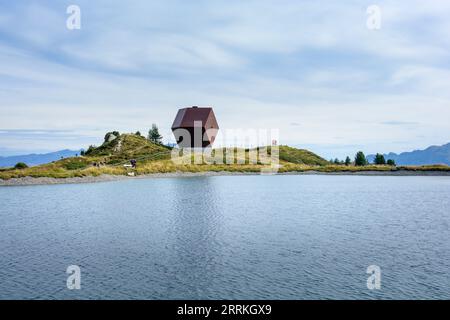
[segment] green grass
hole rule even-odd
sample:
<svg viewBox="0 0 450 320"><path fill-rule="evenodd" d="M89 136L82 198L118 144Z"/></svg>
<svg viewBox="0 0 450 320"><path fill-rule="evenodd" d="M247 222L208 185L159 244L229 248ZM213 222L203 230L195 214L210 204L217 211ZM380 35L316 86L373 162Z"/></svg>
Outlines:
<svg viewBox="0 0 450 320"><path fill-rule="evenodd" d="M279 159L291 163L308 165L315 166L323 166L329 164L329 162L317 155L312 152L303 149L299 149L287 146L279 146Z"/></svg>
<svg viewBox="0 0 450 320"><path fill-rule="evenodd" d="M61 165L64 169L69 170L78 170L86 168L89 166L90 162L89 160L83 157L71 157L73 158L68 158L61 161L60 162Z"/></svg>
<svg viewBox="0 0 450 320"><path fill-rule="evenodd" d="M123 175L127 174L127 170L121 166L114 166L94 167L90 165L84 168L76 169L70 166L73 169L66 169L67 165L56 162L55 163L34 167L19 170L15 169L4 170L0 171L0 179L6 179L25 177L40 177L63 178L91 176L98 176L103 174L116 175ZM170 160L156 160L139 163L136 172L142 174L180 172L218 172L222 171L233 172L258 172L266 166L259 164L202 164L198 165L192 164L175 164ZM326 166L289 163L282 161L278 173L315 171L322 172L348 172L371 171L396 171L400 170L413 171L441 171L450 172L450 166L405 166L397 167L373 165L363 166L358 166L326 165ZM93 160L89 158L85 160Z"/></svg>
<svg viewBox="0 0 450 320"><path fill-rule="evenodd" d="M94 149L85 155L89 157L101 157L101 161L111 165L115 165L122 164L129 161L131 159L144 160L148 158L152 158L152 160L169 159L170 157L170 148L165 146L152 143L144 137L131 134L122 134L116 139L109 143L105 143L101 146Z"/></svg>

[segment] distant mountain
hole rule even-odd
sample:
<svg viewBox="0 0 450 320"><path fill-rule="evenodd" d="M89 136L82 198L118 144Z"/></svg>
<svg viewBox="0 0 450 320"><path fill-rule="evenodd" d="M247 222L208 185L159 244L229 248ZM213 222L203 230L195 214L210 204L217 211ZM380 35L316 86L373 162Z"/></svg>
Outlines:
<svg viewBox="0 0 450 320"><path fill-rule="evenodd" d="M33 154L12 156L4 157L0 157L0 167L11 167L20 162L24 162L29 166L33 166L47 163L58 160L62 157L66 158L75 156L76 154L80 154L80 150L76 151L70 150L62 150L54 152L43 154Z"/></svg>
<svg viewBox="0 0 450 320"><path fill-rule="evenodd" d="M405 152L398 154L394 153L384 154L385 159L391 159L395 161L397 165L422 165L439 164L443 164L450 165L450 143L440 146L431 146L424 150L417 150L410 152ZM373 162L375 155L370 155L366 158L370 161L368 162Z"/></svg>

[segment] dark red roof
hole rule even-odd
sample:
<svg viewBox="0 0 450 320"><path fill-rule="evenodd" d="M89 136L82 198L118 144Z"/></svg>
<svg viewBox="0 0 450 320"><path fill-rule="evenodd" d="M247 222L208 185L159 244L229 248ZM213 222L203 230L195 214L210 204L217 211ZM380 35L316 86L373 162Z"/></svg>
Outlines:
<svg viewBox="0 0 450 320"><path fill-rule="evenodd" d="M204 127L207 123L209 128L219 128L213 111L211 107L191 107L189 108L184 108L179 110L173 123L172 129L179 128L187 128L194 127L194 121L201 121Z"/></svg>

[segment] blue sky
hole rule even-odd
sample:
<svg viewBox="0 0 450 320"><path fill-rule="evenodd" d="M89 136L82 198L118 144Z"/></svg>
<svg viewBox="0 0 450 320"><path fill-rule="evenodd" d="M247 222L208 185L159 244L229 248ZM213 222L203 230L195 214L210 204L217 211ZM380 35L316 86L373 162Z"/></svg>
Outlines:
<svg viewBox="0 0 450 320"><path fill-rule="evenodd" d="M178 108L192 105L213 106L221 128L279 128L281 143L308 148L327 158L353 155L358 149L368 153L410 150L450 142L450 1L248 1L0 1L0 155L52 151L66 148L77 149L100 143L106 131L144 132L154 123L158 124L164 136L171 139L170 126ZM66 29L67 8L72 3L81 8L81 30ZM381 8L381 30L367 29L367 7L374 4Z"/></svg>

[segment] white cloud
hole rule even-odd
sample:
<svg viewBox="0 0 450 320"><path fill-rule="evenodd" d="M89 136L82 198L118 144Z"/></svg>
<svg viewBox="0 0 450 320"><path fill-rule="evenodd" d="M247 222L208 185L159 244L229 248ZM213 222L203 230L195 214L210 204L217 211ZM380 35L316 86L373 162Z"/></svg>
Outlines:
<svg viewBox="0 0 450 320"><path fill-rule="evenodd" d="M177 108L189 105L213 105L222 128L256 127L280 128L284 143L321 146L344 145L342 153L354 146L376 146L381 151L402 151L394 141L412 141L402 146L406 149L427 143L434 144L448 142L449 94L450 74L447 65L449 42L446 12L450 4L435 1L399 3L392 1L380 1L383 19L381 30L371 31L366 28L366 6L358 2L330 2L327 6L314 2L235 1L191 3L172 1L163 3L143 1L129 3L79 1L82 12L82 30L69 32L65 27L65 6L12 4L0 14L0 31L9 37L0 37L0 129L39 129L70 130L79 135L78 144L95 143L108 130L143 131L156 121L167 135ZM55 138L54 149L73 146L77 140ZM406 126L385 126L383 122L417 122L414 133ZM12 142L0 141L0 145L22 144L21 139ZM23 142L29 149L41 143L37 140L32 143ZM291 126L294 121L302 126Z"/></svg>
<svg viewBox="0 0 450 320"><path fill-rule="evenodd" d="M430 96L437 93L442 97L450 98L450 92L448 92L448 88L450 88L450 70L441 69L423 66L418 66L413 65L409 66L403 66L393 73L390 84L394 85L406 85L424 93L428 93Z"/></svg>

